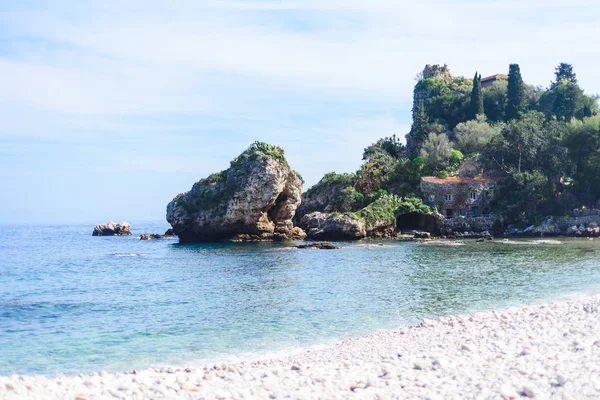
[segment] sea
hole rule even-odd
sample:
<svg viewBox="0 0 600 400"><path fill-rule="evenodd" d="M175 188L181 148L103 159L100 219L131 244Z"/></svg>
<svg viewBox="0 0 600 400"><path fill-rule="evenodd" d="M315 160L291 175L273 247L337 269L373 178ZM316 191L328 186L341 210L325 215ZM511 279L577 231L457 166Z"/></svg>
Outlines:
<svg viewBox="0 0 600 400"><path fill-rule="evenodd" d="M335 343L340 340L417 323L422 319L582 297L600 293L600 240L587 239L466 241L462 244L448 241L427 244L401 240L342 242L338 250L299 250L290 243L243 243L181 244L175 239L139 241L141 233L163 233L169 225L159 222L132 223L132 237L92 237L92 225L0 226L0 376L16 374L55 376L105 371L121 372L152 367L193 367L275 356Z"/></svg>

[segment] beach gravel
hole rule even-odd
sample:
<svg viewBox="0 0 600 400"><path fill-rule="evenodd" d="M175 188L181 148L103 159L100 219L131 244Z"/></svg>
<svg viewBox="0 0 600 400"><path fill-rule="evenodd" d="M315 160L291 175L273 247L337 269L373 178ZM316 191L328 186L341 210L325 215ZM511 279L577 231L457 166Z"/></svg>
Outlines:
<svg viewBox="0 0 600 400"><path fill-rule="evenodd" d="M0 377L0 398L9 399L33 398L38 399L95 399L99 398L132 399L286 399L344 399L348 398L365 399L575 399L600 398L600 296L586 299L532 306L517 307L496 311L424 321L417 325L343 341L335 345L279 358L200 368L149 369L127 373L106 373L48 378L40 376L20 376Z"/></svg>

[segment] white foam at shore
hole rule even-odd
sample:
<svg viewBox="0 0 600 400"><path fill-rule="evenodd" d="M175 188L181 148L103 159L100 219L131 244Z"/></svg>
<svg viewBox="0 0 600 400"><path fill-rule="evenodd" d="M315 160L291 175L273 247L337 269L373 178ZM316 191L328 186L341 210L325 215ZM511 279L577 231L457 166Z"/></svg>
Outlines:
<svg viewBox="0 0 600 400"><path fill-rule="evenodd" d="M20 376L0 377L0 398L7 398L146 398L284 398L412 398L445 399L480 398L505 399L525 397L571 399L600 398L600 297L591 297L583 300L567 301L423 321L420 325L376 333L318 349L281 357L267 358L257 361L232 363L203 369L149 369L132 374L96 374L53 378Z"/></svg>

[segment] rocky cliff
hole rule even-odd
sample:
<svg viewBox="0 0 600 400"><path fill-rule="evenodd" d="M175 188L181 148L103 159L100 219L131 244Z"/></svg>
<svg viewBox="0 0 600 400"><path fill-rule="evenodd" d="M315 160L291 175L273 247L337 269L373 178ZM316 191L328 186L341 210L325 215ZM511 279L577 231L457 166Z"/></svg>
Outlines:
<svg viewBox="0 0 600 400"><path fill-rule="evenodd" d="M175 234L179 236L180 242L200 242L224 240L272 240L301 239L305 236L301 229L293 227L292 219L301 200L302 184L301 177L292 170L285 159L283 149L257 141L233 161L227 170L212 175L195 183L190 191L178 195L167 205L167 220L171 225Z"/></svg>

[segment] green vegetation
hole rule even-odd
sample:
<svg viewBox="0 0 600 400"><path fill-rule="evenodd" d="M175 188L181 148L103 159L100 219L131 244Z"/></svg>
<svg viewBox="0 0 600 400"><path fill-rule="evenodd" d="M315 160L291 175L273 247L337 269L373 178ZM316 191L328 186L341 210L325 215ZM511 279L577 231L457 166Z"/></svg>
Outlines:
<svg viewBox="0 0 600 400"><path fill-rule="evenodd" d="M476 71L473 81L473 86L471 94L470 114L470 118L472 119L476 118L480 115L484 115L484 106L482 90L481 85L481 75L478 75Z"/></svg>
<svg viewBox="0 0 600 400"><path fill-rule="evenodd" d="M490 125L486 120L484 115L480 114L475 119L458 124L454 130L454 134L456 139L456 146L465 154L480 153L485 147L495 136L499 135L503 126L502 124Z"/></svg>
<svg viewBox="0 0 600 400"><path fill-rule="evenodd" d="M356 175L347 173L342 174L338 174L334 172L331 172L324 175L322 179L315 185L308 189L308 194L312 196L316 195L329 189L329 187L335 185L344 188L349 186L353 186L356 181Z"/></svg>
<svg viewBox="0 0 600 400"><path fill-rule="evenodd" d="M259 153L272 157L282 162L287 165L287 162L284 155L284 150L280 147L263 142L256 141L246 150L232 161L231 162L231 168L237 168L242 164L244 160L251 156L252 154Z"/></svg>
<svg viewBox="0 0 600 400"><path fill-rule="evenodd" d="M453 152L453 146L447 134L440 133L438 134L432 132L423 143L420 151L420 155L425 164L435 171L439 171L447 169L450 165Z"/></svg>
<svg viewBox="0 0 600 400"><path fill-rule="evenodd" d="M456 175L461 171L499 178L491 211L504 217L503 223L530 223L548 215L561 215L581 206L600 207L600 130L597 97L588 95L580 88L573 67L562 62L555 70L555 79L548 88L534 87L523 82L519 65L510 64L507 79L501 77L482 89L480 76L477 72L472 80L448 75L420 80L414 87L413 122L406 146L395 136L383 138L364 149L362 167L354 174L328 174L307 194L314 195L328 184L339 185L337 204L351 205L353 212L368 223L392 218L400 202L420 197L420 181L423 176L436 176L443 178Z"/></svg>
<svg viewBox="0 0 600 400"><path fill-rule="evenodd" d="M524 84L521 75L519 64L510 64L509 69L507 92L507 102L505 116L507 121L518 118L519 114L525 110L525 95Z"/></svg>
<svg viewBox="0 0 600 400"><path fill-rule="evenodd" d="M423 204L422 200L415 198L403 198L399 196L382 191L373 202L356 213L350 214L363 221L368 231L374 229L378 226L395 225L395 220L398 216L406 213L418 211L424 213L431 213L431 209L427 206Z"/></svg>

